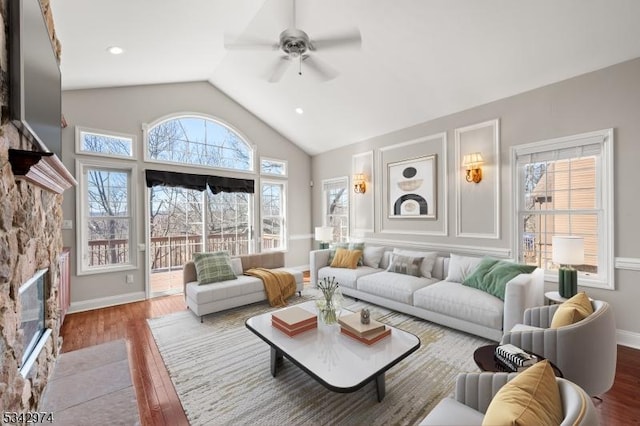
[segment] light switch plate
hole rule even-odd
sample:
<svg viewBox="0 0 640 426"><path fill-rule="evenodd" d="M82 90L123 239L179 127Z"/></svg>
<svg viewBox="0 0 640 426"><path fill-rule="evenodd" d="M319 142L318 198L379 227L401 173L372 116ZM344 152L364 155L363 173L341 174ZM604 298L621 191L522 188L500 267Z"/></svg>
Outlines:
<svg viewBox="0 0 640 426"><path fill-rule="evenodd" d="M66 230L70 230L73 229L73 221L71 220L63 220L62 223L62 229Z"/></svg>

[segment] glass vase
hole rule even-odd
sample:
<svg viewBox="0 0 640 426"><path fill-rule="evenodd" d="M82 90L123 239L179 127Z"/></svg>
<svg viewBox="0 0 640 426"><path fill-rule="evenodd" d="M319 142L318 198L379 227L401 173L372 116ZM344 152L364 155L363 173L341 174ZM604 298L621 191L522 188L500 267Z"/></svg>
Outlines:
<svg viewBox="0 0 640 426"><path fill-rule="evenodd" d="M333 325L338 324L338 321L343 302L343 298L340 290L336 289L330 294L321 293L316 300L316 305L320 322L325 325Z"/></svg>

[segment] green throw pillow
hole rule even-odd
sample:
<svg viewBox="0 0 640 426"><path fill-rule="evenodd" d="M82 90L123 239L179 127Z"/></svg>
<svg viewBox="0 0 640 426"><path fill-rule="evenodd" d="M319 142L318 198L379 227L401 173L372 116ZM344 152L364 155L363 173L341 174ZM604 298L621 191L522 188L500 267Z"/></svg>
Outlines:
<svg viewBox="0 0 640 426"><path fill-rule="evenodd" d="M503 300L505 297L506 285L510 280L523 273L526 274L533 272L536 268L535 266L526 265L485 257L481 261L473 273L463 281L463 285L476 288Z"/></svg>
<svg viewBox="0 0 640 426"><path fill-rule="evenodd" d="M212 283L235 279L237 278L233 271L229 254L225 251L219 251L221 252L199 253L193 254L193 258L196 270L198 282L199 285Z"/></svg>

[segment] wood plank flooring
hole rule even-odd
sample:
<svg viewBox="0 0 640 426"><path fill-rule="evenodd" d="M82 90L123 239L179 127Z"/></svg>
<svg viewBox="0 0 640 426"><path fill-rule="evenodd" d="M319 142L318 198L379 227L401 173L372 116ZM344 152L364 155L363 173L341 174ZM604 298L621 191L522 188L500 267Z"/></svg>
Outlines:
<svg viewBox="0 0 640 426"><path fill-rule="evenodd" d="M185 309L184 298L180 295L163 297L140 302L67 315L61 333L64 340L62 351L66 352L118 339L125 339L128 345L133 382L136 390L142 426L185 425L189 424L146 321L147 319L160 316ZM602 425L640 425L640 351L619 345L616 379L613 388L603 396L603 402L596 401L596 407L600 414Z"/></svg>

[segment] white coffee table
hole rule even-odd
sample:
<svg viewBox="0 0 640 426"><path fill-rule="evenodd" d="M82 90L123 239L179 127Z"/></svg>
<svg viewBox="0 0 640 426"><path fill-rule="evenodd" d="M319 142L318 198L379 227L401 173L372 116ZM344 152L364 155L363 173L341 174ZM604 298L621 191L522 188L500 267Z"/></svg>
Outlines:
<svg viewBox="0 0 640 426"><path fill-rule="evenodd" d="M249 318L246 322L246 327L271 346L271 374L275 378L278 367L283 361L283 357L288 359L328 389L336 392L345 393L356 391L374 380L376 385L378 401L382 401L385 395L385 372L415 351L420 347L419 337L391 326L391 335L369 346L342 334L339 326L326 326L318 322L318 328L290 337L271 325L271 312ZM317 314L315 303L311 301L296 305Z"/></svg>

